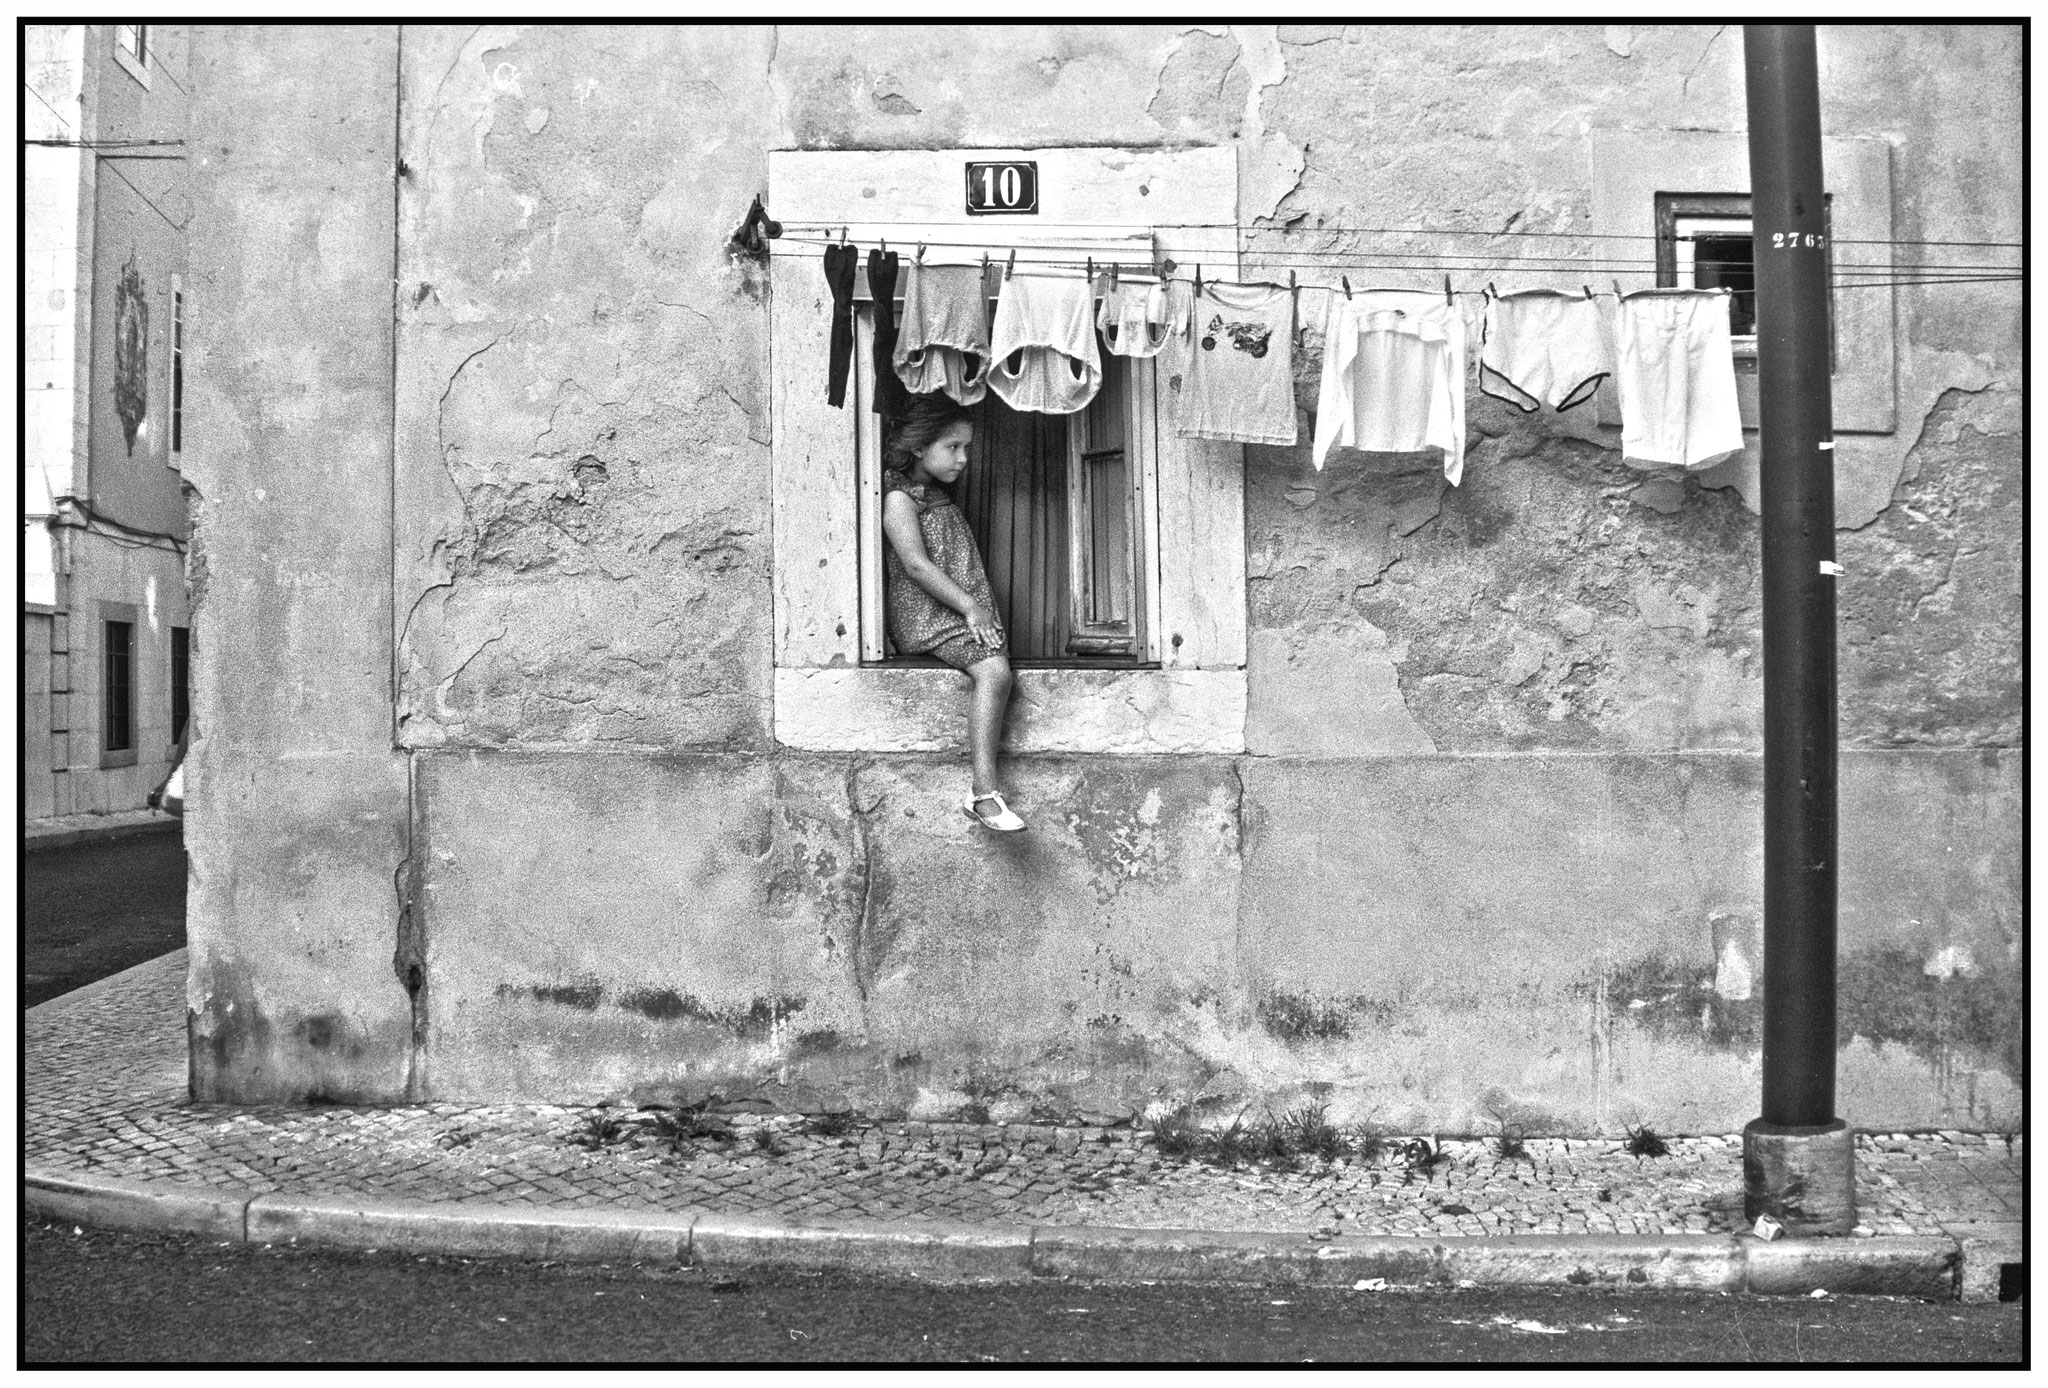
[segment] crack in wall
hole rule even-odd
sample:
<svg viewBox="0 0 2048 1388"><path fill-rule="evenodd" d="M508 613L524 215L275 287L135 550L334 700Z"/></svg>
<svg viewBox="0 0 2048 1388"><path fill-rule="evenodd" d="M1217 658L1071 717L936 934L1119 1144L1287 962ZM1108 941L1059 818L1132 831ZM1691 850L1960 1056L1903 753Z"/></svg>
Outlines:
<svg viewBox="0 0 2048 1388"><path fill-rule="evenodd" d="M429 1023L427 955L424 923L419 913L421 864L416 848L425 818L418 802L416 754L406 754L406 852L393 872L393 888L397 903L396 935L392 965L397 978L409 995L410 1027L404 1091L407 1101L417 1101L424 1096L425 1081L420 1069L427 1042Z"/></svg>
<svg viewBox="0 0 2048 1388"><path fill-rule="evenodd" d="M394 644L394 656L402 659L412 623L421 604L436 591L454 587L461 574L465 556L460 551L473 543L475 530L469 495L456 476L445 428L445 407L459 378L472 362L511 336L505 332L463 358L450 375L437 403L436 416L436 436L439 455L451 487L462 509L461 533L452 546L458 552L450 564L448 577L429 585L420 592L409 607ZM437 555L452 544L445 536L436 536L429 555ZM401 672L400 689L394 692L402 704L403 680Z"/></svg>
<svg viewBox="0 0 2048 1388"><path fill-rule="evenodd" d="M856 995L862 1010L864 1030L871 986L867 955L869 931L873 916L874 869L872 848L866 816L873 811L874 805L863 806L859 793L859 775L868 763L858 758L848 763L844 784L852 831L852 864L859 878L859 908L852 922L848 952Z"/></svg>

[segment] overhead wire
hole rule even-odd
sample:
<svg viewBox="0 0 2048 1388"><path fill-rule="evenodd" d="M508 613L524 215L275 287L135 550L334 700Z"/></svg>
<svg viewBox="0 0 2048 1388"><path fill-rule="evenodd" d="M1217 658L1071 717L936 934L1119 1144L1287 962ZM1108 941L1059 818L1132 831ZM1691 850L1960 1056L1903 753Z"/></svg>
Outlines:
<svg viewBox="0 0 2048 1388"><path fill-rule="evenodd" d="M1232 230L1252 235L1401 235L1424 236L1531 237L1585 240L1626 240L1657 241L1666 238L1644 233L1603 233L1587 231L1541 231L1440 228L1378 228L1322 225L1314 227L1264 226L1217 222L1146 222L1147 230ZM1834 245L1908 245L2024 248L2024 242L1947 240L1898 238L1829 238ZM857 223L864 227L928 227L935 224L929 221L891 221L860 218ZM784 221L785 228L832 230L853 219L828 222ZM1723 239L1715 237L1695 238L1680 239Z"/></svg>
<svg viewBox="0 0 2048 1388"><path fill-rule="evenodd" d="M1534 267L1555 266L1562 272L1630 272L1655 270L1657 258L1605 256L1595 258L1541 255L1465 253L1377 248L1272 250L1255 244L1241 247L1171 248L1167 255L1179 262L1194 262L1210 255L1220 258L1236 257L1287 267L1318 269L1317 260L1332 262L1327 268L1429 268L1436 266L1453 269ZM1014 246L1040 251L1102 254L1102 242L1082 239L1043 239L1013 240L997 238L968 240L928 239L915 243L928 247L984 251L1004 250ZM1834 260L1835 268L1881 272L1948 272L2019 271L2021 267L1954 261L1924 261ZM838 245L835 238L785 235L778 240L803 245ZM1413 266L1390 265L1390 261L1422 262Z"/></svg>
<svg viewBox="0 0 2048 1388"><path fill-rule="evenodd" d="M99 162L131 189L153 211L175 230L182 232L186 229L186 224L174 220L132 181L126 177L115 164L108 162L109 156L99 155Z"/></svg>

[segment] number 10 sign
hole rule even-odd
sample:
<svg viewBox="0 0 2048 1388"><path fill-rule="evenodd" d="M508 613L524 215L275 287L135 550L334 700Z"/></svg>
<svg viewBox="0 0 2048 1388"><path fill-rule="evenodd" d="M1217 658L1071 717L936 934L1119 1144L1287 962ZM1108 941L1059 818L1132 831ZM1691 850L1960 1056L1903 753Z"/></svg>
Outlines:
<svg viewBox="0 0 2048 1388"><path fill-rule="evenodd" d="M972 215L1036 214L1038 210L1038 176L1036 162L968 162L966 166L966 212Z"/></svg>

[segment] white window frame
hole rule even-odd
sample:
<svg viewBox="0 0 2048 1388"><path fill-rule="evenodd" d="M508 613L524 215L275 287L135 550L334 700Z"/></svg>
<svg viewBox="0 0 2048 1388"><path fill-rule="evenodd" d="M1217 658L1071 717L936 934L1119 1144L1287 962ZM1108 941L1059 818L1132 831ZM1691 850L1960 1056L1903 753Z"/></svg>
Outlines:
<svg viewBox="0 0 2048 1388"><path fill-rule="evenodd" d="M768 206L787 231L771 248L771 483L775 564L775 736L784 746L819 751L943 751L964 746L967 685L955 670L873 665L881 622L879 469L864 472L861 459L879 459L878 423L860 381L872 354L860 340L844 410L825 403L831 303L820 269L820 227L844 227L863 258L885 238L892 250L914 255L918 239L972 243L947 249L978 265L981 243L1019 247L1018 266L1088 257L1131 265L1140 242L1146 258L1198 255L1211 274L1236 272L1235 252L1218 253L1211 229L1236 223L1236 154L1225 147L1189 150L1055 149L1050 150L771 151ZM1157 652L1157 667L1020 669L1004 738L1010 752L1237 753L1244 747L1246 612L1242 445L1181 438L1174 426L1176 398L1162 372L1143 362L1132 373L1133 410L1151 456L1133 471L1150 477L1145 505L1148 655ZM1031 218L969 219L964 208L964 161L1032 159L1039 164L1040 214ZM927 264L945 252L930 244Z"/></svg>
<svg viewBox="0 0 2048 1388"><path fill-rule="evenodd" d="M150 46L146 24L112 24L112 54L118 65L146 89L151 85L148 69ZM136 31L137 45L133 49L122 40L129 31Z"/></svg>
<svg viewBox="0 0 2048 1388"><path fill-rule="evenodd" d="M1682 214L1674 218L1675 283L1679 288L1697 288L1695 280L1695 237L1700 235L1753 237L1753 223L1750 217ZM1754 358L1757 353L1757 336L1753 334L1731 336L1733 355L1738 358Z"/></svg>

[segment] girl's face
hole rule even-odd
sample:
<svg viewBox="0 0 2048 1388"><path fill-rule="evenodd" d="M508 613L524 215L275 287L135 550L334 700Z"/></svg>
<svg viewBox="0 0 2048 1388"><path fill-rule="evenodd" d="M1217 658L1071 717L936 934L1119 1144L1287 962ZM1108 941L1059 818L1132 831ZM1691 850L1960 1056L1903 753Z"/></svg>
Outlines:
<svg viewBox="0 0 2048 1388"><path fill-rule="evenodd" d="M973 426L965 421L950 425L918 455L917 469L943 484L950 485L967 469Z"/></svg>

